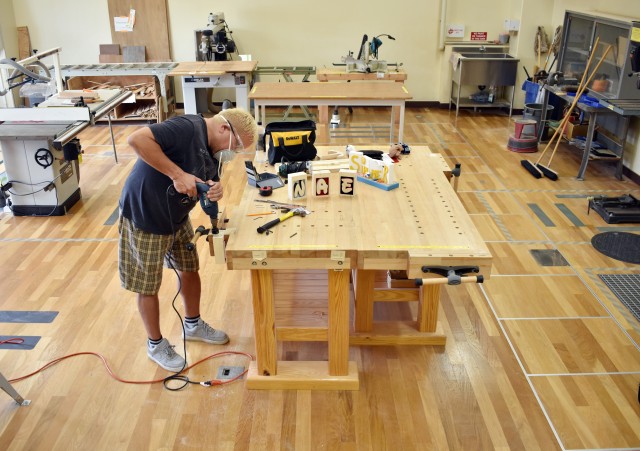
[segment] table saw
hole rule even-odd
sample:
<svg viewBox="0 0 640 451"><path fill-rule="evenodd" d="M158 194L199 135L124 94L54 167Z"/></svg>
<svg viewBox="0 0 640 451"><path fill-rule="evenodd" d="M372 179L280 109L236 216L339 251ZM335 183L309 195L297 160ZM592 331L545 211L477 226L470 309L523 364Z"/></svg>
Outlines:
<svg viewBox="0 0 640 451"><path fill-rule="evenodd" d="M53 216L64 215L81 197L79 185L79 164L78 159L81 149L79 141L76 137L80 132L130 98L131 92L120 89L97 90L90 93L78 92L78 98L68 98L69 91L64 91L60 77L57 75L57 93L33 108L0 108L0 145L5 163L6 179L2 181L2 198L8 197L14 215ZM24 66L45 57L53 57L55 74L60 74L57 48L33 56L17 63ZM11 88L5 67L0 80L0 89ZM83 95L93 98L89 104L80 99Z"/></svg>

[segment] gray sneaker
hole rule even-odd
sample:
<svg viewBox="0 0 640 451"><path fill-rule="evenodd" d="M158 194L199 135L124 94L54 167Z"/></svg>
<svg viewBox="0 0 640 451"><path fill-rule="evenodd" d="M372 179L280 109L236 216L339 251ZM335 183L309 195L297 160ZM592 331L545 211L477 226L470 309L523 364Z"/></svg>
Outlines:
<svg viewBox="0 0 640 451"><path fill-rule="evenodd" d="M147 354L149 358L168 371L177 372L181 371L185 365L185 359L180 355L175 352L173 345L170 345L169 341L164 337L161 342L152 349L148 346Z"/></svg>
<svg viewBox="0 0 640 451"><path fill-rule="evenodd" d="M225 332L214 329L200 318L196 326L191 327L186 323L184 324L186 336L185 339L192 341L201 341L212 344L225 344L229 342L229 338Z"/></svg>

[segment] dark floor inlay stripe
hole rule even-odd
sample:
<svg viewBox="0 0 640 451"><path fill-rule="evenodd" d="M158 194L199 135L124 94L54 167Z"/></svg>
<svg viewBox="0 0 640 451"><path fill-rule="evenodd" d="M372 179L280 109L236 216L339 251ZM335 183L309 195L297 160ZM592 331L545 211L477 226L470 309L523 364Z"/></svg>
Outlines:
<svg viewBox="0 0 640 451"><path fill-rule="evenodd" d="M59 313L55 311L0 311L0 323L51 323Z"/></svg>
<svg viewBox="0 0 640 451"><path fill-rule="evenodd" d="M118 219L119 217L119 207L117 207L112 213L109 217L104 224L106 226L114 225Z"/></svg>
<svg viewBox="0 0 640 451"><path fill-rule="evenodd" d="M551 220L542 210L537 204L533 203L530 203L526 205L528 205L534 213L542 222L545 226L550 227L555 227L555 225Z"/></svg>
<svg viewBox="0 0 640 451"><path fill-rule="evenodd" d="M2 342L14 338L25 340L21 343L17 344L12 343L8 343L0 344L0 349L23 350L30 350L34 348L39 341L41 337L37 336L19 336L15 335L9 336L4 336L0 335L0 342Z"/></svg>
<svg viewBox="0 0 640 451"><path fill-rule="evenodd" d="M575 226L580 227L584 227L585 225L565 204L559 203L555 203L556 206Z"/></svg>

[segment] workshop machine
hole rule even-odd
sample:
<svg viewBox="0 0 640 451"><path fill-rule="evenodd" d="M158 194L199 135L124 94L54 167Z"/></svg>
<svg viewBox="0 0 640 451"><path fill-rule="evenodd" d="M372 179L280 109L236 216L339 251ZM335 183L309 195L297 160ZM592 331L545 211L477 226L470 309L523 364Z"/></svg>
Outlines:
<svg viewBox="0 0 640 451"><path fill-rule="evenodd" d="M196 61L224 61L233 60L232 55L237 52L236 45L231 36L232 32L229 28L224 18L224 12L209 13L207 27L204 29L195 30Z"/></svg>
<svg viewBox="0 0 640 451"><path fill-rule="evenodd" d="M382 44L380 37L386 37L393 41L395 38L388 34L381 34L376 36L369 41L368 35L364 34L359 48L359 52L357 58L354 57L352 51L348 51L348 55L341 58L342 64L334 62L334 66L345 66L346 73L387 73L389 66L395 66L396 68L402 65L395 63L391 64L384 60L378 59L379 53L379 48ZM333 128L337 128L340 123L340 118L338 109L336 106L329 124ZM351 113L351 108L348 109Z"/></svg>
<svg viewBox="0 0 640 451"><path fill-rule="evenodd" d="M382 43L380 37L385 36L392 40L396 39L388 34L382 34L375 36L369 43L368 36L364 33L357 58L354 58L352 51L349 51L347 56L341 58L342 62L346 65L346 72L358 72L365 73L378 72L387 73L389 65L386 60L378 60L378 50Z"/></svg>
<svg viewBox="0 0 640 451"><path fill-rule="evenodd" d="M9 205L16 216L28 215L39 216L64 215L81 197L79 185L79 157L82 151L80 143L76 135L130 97L131 92L120 89L85 91L65 91L60 74L59 54L60 48L54 48L17 62L10 60L0 60L0 95L4 95L9 106L13 105L12 89L32 83L54 83L56 93L47 98L39 99L38 105L28 108L0 108L0 142L6 173L0 176L0 206ZM41 61L45 58L53 58L52 71ZM43 75L41 69L45 68L51 76Z"/></svg>

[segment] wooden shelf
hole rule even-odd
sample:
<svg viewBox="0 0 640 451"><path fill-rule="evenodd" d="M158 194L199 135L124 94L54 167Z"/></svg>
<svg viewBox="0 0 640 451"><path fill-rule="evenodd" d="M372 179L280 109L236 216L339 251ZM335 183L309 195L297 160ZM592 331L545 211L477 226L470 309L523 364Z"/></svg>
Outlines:
<svg viewBox="0 0 640 451"><path fill-rule="evenodd" d="M135 95L135 103L124 103L117 107L110 115L112 121L130 121L161 122L171 116L175 111L175 100L170 91L170 83L165 83L168 88L167 95L168 111L165 115L161 100L158 79L152 75L112 75L110 76L81 76L70 78L67 83L68 89L92 89L106 84L127 89L135 92L142 87L147 87L143 95ZM151 94L147 93L150 86ZM106 121L106 117L100 120Z"/></svg>

